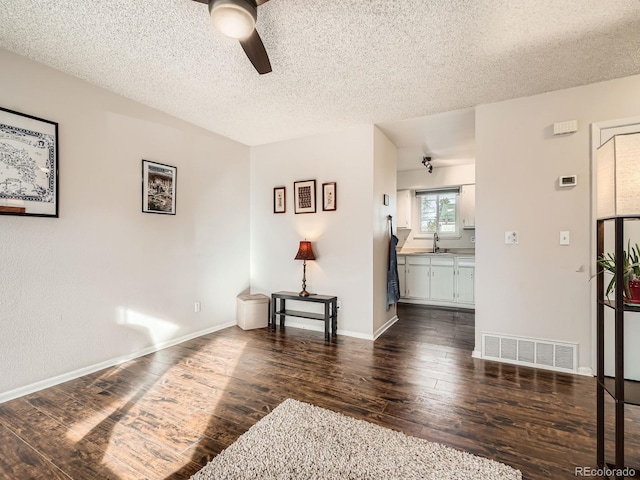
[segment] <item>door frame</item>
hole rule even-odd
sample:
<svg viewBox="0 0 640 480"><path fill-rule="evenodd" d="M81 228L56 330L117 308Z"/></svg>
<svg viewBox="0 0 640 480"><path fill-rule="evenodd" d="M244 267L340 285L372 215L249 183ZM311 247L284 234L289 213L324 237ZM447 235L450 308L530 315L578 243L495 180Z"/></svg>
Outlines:
<svg viewBox="0 0 640 480"><path fill-rule="evenodd" d="M590 161L591 181L591 221L589 277L591 280L597 272L596 258L597 252L597 234L596 223L597 219L596 196L596 190L597 180L596 176L597 168L597 151L601 144L601 134L602 130L638 124L640 129L640 116L624 118L591 123L591 146L590 153L591 157ZM591 300L590 304L592 337L591 346L591 375L597 374L597 306L595 300L597 297L596 282L591 281Z"/></svg>

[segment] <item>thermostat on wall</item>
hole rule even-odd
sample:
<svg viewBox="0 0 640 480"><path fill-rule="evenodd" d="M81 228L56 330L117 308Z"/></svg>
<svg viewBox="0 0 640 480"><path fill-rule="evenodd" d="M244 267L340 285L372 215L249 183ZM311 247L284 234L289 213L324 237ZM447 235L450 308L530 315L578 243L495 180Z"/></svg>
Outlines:
<svg viewBox="0 0 640 480"><path fill-rule="evenodd" d="M560 188L561 187L572 187L577 185L577 175L569 175L565 176L560 176L558 180Z"/></svg>

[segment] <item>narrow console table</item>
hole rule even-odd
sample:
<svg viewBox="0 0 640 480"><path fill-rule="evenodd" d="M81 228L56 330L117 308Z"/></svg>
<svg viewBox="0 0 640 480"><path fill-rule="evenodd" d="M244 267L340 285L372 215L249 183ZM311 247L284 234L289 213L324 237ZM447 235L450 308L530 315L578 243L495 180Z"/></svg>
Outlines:
<svg viewBox="0 0 640 480"><path fill-rule="evenodd" d="M279 315L280 319L280 326L282 329L285 325L285 316L311 319L324 321L325 327L325 339L330 341L330 330L332 336L337 336L337 296L332 296L311 294L309 297L302 297L297 293L293 292L281 291L272 294L271 305L270 327L274 332L276 328L276 320ZM286 309L286 300L293 300L303 302L320 303L324 305L324 313L317 313Z"/></svg>

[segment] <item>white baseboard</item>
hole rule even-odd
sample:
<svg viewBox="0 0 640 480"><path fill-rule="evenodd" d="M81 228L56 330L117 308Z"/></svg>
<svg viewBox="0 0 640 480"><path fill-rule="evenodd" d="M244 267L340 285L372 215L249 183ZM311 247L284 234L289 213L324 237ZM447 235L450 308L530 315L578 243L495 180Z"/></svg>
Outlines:
<svg viewBox="0 0 640 480"><path fill-rule="evenodd" d="M287 320L285 326L287 328L289 327L321 332L324 332L324 325L315 325L300 323L293 321ZM369 334L365 334L358 332L354 332L346 330L338 329L337 334L361 339L370 340L374 340L373 335Z"/></svg>
<svg viewBox="0 0 640 480"><path fill-rule="evenodd" d="M140 351L124 355L89 366L85 367L60 375L8 391L0 394L0 404L10 400L42 390L101 370L121 364L128 361L187 341L214 332L236 325L235 321L224 324L215 326L174 339L169 340L146 348Z"/></svg>
<svg viewBox="0 0 640 480"><path fill-rule="evenodd" d="M423 300L407 298L400 298L399 303L419 305L447 307L463 309L470 310L475 310L475 304L473 303L454 302L440 301Z"/></svg>
<svg viewBox="0 0 640 480"><path fill-rule="evenodd" d="M374 341L388 329L399 320L398 316L396 315L389 320L372 335L359 332L355 332L346 330L338 329L336 334L350 337ZM286 323L286 327L299 328L313 331L324 332L324 325L300 323L295 321L287 320Z"/></svg>
<svg viewBox="0 0 640 480"><path fill-rule="evenodd" d="M482 356L481 351L477 350L473 350L472 353L472 357L475 358L482 359Z"/></svg>
<svg viewBox="0 0 640 480"><path fill-rule="evenodd" d="M395 315L394 316L375 332L374 331L373 339L375 340L377 339L387 330L400 319L397 317L399 316Z"/></svg>

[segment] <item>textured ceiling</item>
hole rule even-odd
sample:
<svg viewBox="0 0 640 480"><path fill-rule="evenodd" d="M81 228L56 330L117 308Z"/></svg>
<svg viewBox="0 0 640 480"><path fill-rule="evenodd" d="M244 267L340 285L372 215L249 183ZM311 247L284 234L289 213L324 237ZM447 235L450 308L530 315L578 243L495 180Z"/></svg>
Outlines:
<svg viewBox="0 0 640 480"><path fill-rule="evenodd" d="M392 122L470 107L485 103L635 74L640 71L640 0L629 0L335 0L272 0L258 8L258 28L273 64L273 72L262 77L256 73L237 42L221 36L210 24L206 5L188 0L0 0L0 46L248 145L268 143L364 123Z"/></svg>

